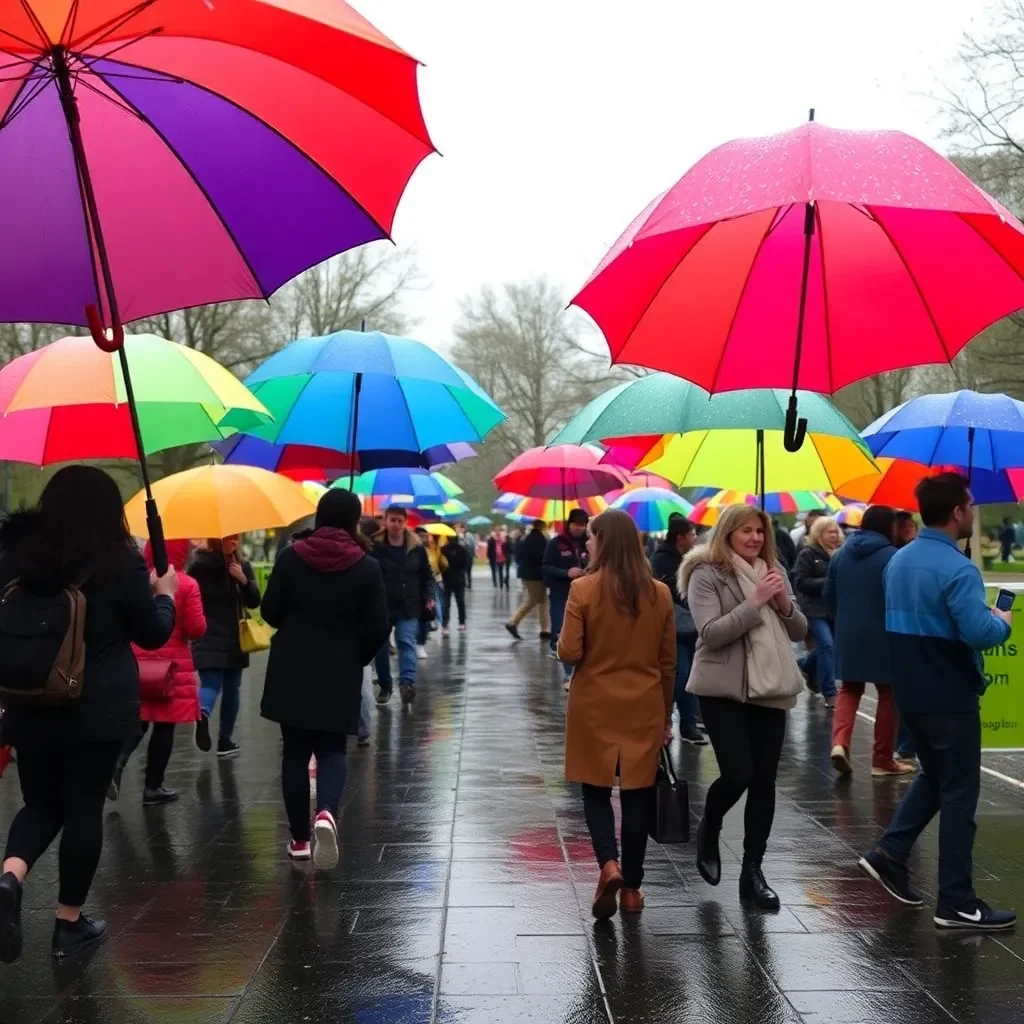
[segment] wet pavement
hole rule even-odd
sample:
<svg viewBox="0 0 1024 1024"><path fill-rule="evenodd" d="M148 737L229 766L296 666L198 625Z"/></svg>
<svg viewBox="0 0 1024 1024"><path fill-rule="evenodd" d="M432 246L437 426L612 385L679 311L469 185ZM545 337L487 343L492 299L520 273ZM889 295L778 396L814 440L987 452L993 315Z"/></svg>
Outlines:
<svg viewBox="0 0 1024 1024"><path fill-rule="evenodd" d="M182 730L167 780L183 797L168 809L141 809L141 760L132 761L119 803L108 804L105 850L89 908L110 920L110 940L83 960L55 966L49 958L56 851L40 862L25 890L26 951L19 965L0 967L0 1024L269 1024L277 1022L384 1024L552 1024L732 1022L767 1024L1001 1024L1024 1019L1024 932L998 938L938 935L929 911L902 910L857 872L855 858L887 820L906 782L870 779L869 724L858 723L853 782L837 785L828 761L828 720L820 704L803 703L793 714L781 769L776 827L764 870L784 902L777 916L743 911L737 902L741 817L735 810L726 822L722 885L712 890L696 875L692 846L649 848L646 911L638 919L595 926L588 911L596 874L578 795L562 781L563 696L560 671L533 639L513 647L501 627L510 603L481 578L471 596L471 633L432 643L415 710L375 712L372 748L352 751L341 822L342 862L335 872L318 875L286 858L287 828L278 790L279 741L273 727L258 718L260 660L245 680L239 759L223 762L200 756ZM1024 911L1024 793L986 779L980 811L976 874L980 896ZM676 752L696 811L716 768L712 752L687 746ZM936 832L924 835L914 867L929 897L935 893ZM14 769L0 783L0 824L17 808Z"/></svg>

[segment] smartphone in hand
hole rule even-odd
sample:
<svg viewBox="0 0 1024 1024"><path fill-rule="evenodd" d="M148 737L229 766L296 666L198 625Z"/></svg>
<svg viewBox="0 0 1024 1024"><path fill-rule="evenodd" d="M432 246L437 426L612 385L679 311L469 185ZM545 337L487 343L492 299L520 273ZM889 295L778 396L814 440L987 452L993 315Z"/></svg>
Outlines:
<svg viewBox="0 0 1024 1024"><path fill-rule="evenodd" d="M1013 607L1015 598L1015 592L1001 588L998 592L995 604L996 609L1005 612L1011 611Z"/></svg>

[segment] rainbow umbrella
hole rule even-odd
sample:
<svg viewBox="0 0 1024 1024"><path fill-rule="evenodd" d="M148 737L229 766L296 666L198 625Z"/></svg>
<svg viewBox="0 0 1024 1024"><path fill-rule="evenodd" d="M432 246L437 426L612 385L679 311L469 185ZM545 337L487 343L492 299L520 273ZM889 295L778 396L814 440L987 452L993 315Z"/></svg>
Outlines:
<svg viewBox="0 0 1024 1024"><path fill-rule="evenodd" d="M116 356L98 349L88 337L66 337L13 360L0 370L0 459L43 465L80 460L136 458L138 452L121 363ZM241 425L269 423L272 418L260 401L226 369L201 352L152 335L128 335L123 345L134 369L134 392L143 447L147 454L177 446L219 440L234 430L223 425L228 416Z"/></svg>
<svg viewBox="0 0 1024 1024"><path fill-rule="evenodd" d="M391 468L366 472L356 476L350 487L348 477L334 482L332 487L346 489L363 497L381 498L385 496L411 499L416 507L444 504L450 498L457 497L463 491L454 481L440 473L416 469Z"/></svg>
<svg viewBox="0 0 1024 1024"><path fill-rule="evenodd" d="M633 518L639 530L647 532L662 532L667 530L670 517L674 515L689 516L693 508L691 504L673 491L654 487L626 491L612 503L611 507L625 511Z"/></svg>
<svg viewBox="0 0 1024 1024"><path fill-rule="evenodd" d="M843 509L843 503L833 495L818 492L796 491L792 492L769 492L764 495L764 510L770 514L790 514L818 509L823 509L831 512ZM760 497L756 494L734 490L723 490L712 496L696 503L689 518L698 524L711 526L716 523L722 509L733 505L744 504L757 507L760 503Z"/></svg>
<svg viewBox="0 0 1024 1024"><path fill-rule="evenodd" d="M836 513L835 518L839 525L858 529L861 527L864 514L868 506L862 503L854 502L846 505Z"/></svg>
<svg viewBox="0 0 1024 1024"><path fill-rule="evenodd" d="M440 520L457 519L463 518L471 510L469 505L456 498L451 498L439 505L416 505L416 510L425 516L429 517L433 516Z"/></svg>
<svg viewBox="0 0 1024 1024"><path fill-rule="evenodd" d="M518 516L523 523L539 519L547 523L563 522L573 510L582 509L588 516L593 517L609 507L606 499L600 495L564 501L553 499L522 497L512 509L512 513Z"/></svg>

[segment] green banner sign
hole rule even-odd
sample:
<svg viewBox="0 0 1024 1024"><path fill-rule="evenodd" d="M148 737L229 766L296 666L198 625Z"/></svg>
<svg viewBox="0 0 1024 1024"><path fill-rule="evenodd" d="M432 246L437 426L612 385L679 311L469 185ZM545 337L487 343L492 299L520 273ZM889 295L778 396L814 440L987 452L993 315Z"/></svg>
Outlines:
<svg viewBox="0 0 1024 1024"><path fill-rule="evenodd" d="M1015 606L1013 613L1013 631L1005 644L984 652L984 672L987 688L981 702L982 747L986 750L1024 749L1024 660L1020 657L1024 646L1024 609ZM1018 594L1018 605L1024 604L1024 598Z"/></svg>

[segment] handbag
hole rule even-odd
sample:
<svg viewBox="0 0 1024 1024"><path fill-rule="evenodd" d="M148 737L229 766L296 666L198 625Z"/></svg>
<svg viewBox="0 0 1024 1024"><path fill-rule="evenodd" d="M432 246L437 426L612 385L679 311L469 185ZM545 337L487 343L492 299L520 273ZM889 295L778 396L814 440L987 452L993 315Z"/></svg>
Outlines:
<svg viewBox="0 0 1024 1024"><path fill-rule="evenodd" d="M168 659L147 659L137 661L138 667L140 697L144 701L167 701L172 696L175 667L173 662Z"/></svg>
<svg viewBox="0 0 1024 1024"><path fill-rule="evenodd" d="M689 637L697 635L697 629L693 617L685 601L683 604L673 604L674 619L676 635L679 637Z"/></svg>
<svg viewBox="0 0 1024 1024"><path fill-rule="evenodd" d="M242 653L249 654L269 649L271 642L271 629L261 620L255 618L245 611L239 623L239 645Z"/></svg>
<svg viewBox="0 0 1024 1024"><path fill-rule="evenodd" d="M662 845L685 843L689 841L690 818L687 782L677 778L667 750L663 748L660 755L660 762L652 799L653 803L649 823L649 834L651 839Z"/></svg>

